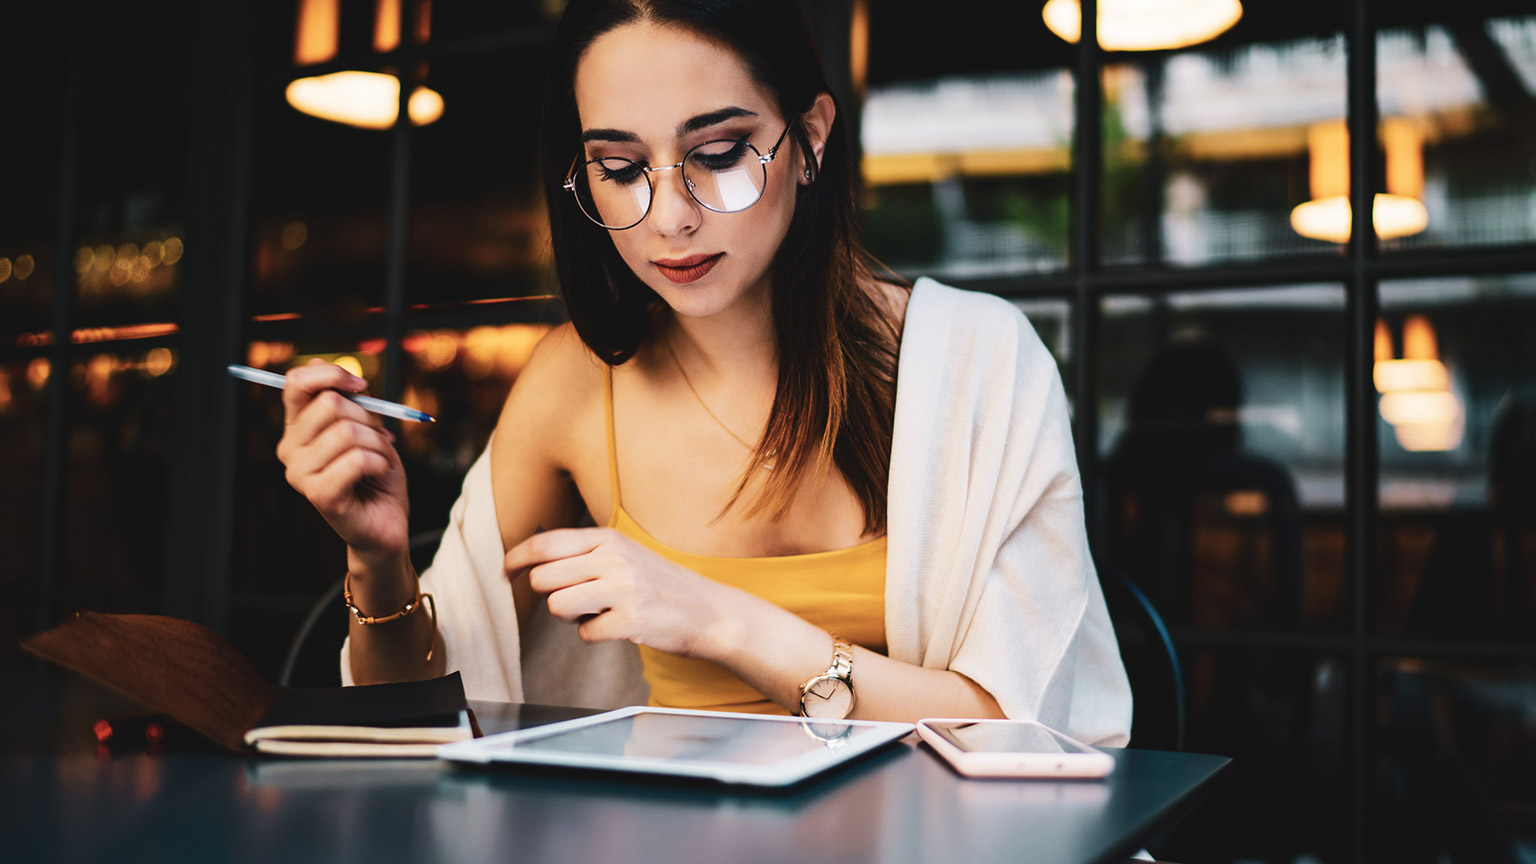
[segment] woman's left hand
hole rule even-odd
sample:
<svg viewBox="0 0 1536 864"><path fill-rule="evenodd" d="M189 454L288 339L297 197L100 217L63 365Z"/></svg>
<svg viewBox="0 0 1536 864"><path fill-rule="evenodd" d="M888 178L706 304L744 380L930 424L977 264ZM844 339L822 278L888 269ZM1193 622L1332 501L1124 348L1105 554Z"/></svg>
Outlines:
<svg viewBox="0 0 1536 864"><path fill-rule="evenodd" d="M677 655L707 657L714 655L714 624L732 620L739 612L733 608L755 598L679 566L620 533L608 528L555 529L531 536L505 553L504 573L516 580L526 568L532 589L548 596L548 608L555 617L578 624L578 635L586 642L624 640Z"/></svg>

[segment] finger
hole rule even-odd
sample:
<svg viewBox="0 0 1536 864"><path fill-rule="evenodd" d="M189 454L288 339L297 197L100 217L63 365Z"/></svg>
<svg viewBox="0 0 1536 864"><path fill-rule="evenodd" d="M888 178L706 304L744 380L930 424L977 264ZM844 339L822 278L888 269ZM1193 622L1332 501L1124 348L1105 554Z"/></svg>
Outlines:
<svg viewBox="0 0 1536 864"><path fill-rule="evenodd" d="M578 622L577 634L584 642L591 643L614 641L629 641L638 646L644 644L641 639L630 632L625 623L625 617L621 612L611 610L602 612Z"/></svg>
<svg viewBox="0 0 1536 864"><path fill-rule="evenodd" d="M515 574L524 569L555 560L581 555L590 552L612 536L612 531L602 528L582 528L578 529L554 529L533 535L510 549L504 557L504 573Z"/></svg>
<svg viewBox="0 0 1536 864"><path fill-rule="evenodd" d="M357 497L356 485L365 479L385 476L390 470L389 460L380 453L360 448L353 448L331 462L326 468L312 476L304 493L315 506L322 511L337 510Z"/></svg>
<svg viewBox="0 0 1536 864"><path fill-rule="evenodd" d="M547 599L547 603L550 613L555 617L565 621L576 622L607 612L610 608L605 587L601 582L595 580L582 582L550 593Z"/></svg>
<svg viewBox="0 0 1536 864"><path fill-rule="evenodd" d="M539 593L548 594L596 579L601 575L588 555L579 555L533 566L528 573L530 588Z"/></svg>
<svg viewBox="0 0 1536 864"><path fill-rule="evenodd" d="M361 448L376 452L391 460L397 459L398 455L381 430L352 419L339 419L315 438L310 445L297 451L288 467L289 484L320 472L352 448Z"/></svg>
<svg viewBox="0 0 1536 864"><path fill-rule="evenodd" d="M297 417L285 428L284 438L290 448L307 446L336 420L346 419L382 429L382 424L376 415L371 414L335 390L326 390L318 393L301 409Z"/></svg>
<svg viewBox="0 0 1536 864"><path fill-rule="evenodd" d="M286 373L283 394L285 413L285 424L293 424L301 411L317 394L327 390L338 390L350 393L357 393L366 389L366 382L334 364L327 364L317 358L306 365L292 368Z"/></svg>

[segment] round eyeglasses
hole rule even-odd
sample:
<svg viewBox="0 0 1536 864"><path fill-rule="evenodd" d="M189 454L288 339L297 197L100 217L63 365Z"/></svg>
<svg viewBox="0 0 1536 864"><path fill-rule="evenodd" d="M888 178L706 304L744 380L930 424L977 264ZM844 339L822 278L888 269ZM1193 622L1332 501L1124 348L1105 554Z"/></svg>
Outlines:
<svg viewBox="0 0 1536 864"><path fill-rule="evenodd" d="M654 197L651 173L681 169L684 186L692 198L708 210L721 213L738 212L751 207L761 198L766 182L766 167L775 157L789 129L788 124L765 156L745 139L725 139L706 142L689 150L682 161L672 165L651 167L625 158L605 157L574 165L562 187L573 193L583 213L593 222L610 230L625 230L639 224L647 216Z"/></svg>

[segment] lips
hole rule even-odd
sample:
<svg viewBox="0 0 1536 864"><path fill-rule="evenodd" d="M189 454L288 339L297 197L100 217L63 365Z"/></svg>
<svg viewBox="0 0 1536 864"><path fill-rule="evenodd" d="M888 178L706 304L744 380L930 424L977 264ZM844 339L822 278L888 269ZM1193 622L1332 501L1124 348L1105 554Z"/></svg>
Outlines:
<svg viewBox="0 0 1536 864"><path fill-rule="evenodd" d="M680 284L688 283L698 280L708 273L725 253L717 253L712 255L697 255L676 259L657 259L652 262L662 274L672 282Z"/></svg>

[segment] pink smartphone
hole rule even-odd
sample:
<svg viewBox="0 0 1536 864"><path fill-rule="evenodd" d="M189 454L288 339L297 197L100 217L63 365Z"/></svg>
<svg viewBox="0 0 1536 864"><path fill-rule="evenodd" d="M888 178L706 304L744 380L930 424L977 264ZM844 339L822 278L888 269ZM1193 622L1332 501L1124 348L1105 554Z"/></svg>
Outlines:
<svg viewBox="0 0 1536 864"><path fill-rule="evenodd" d="M1102 778L1113 772L1114 757L1034 721L1012 720L976 720L933 718L918 721L916 728L920 737L961 774L976 777L1057 778Z"/></svg>

